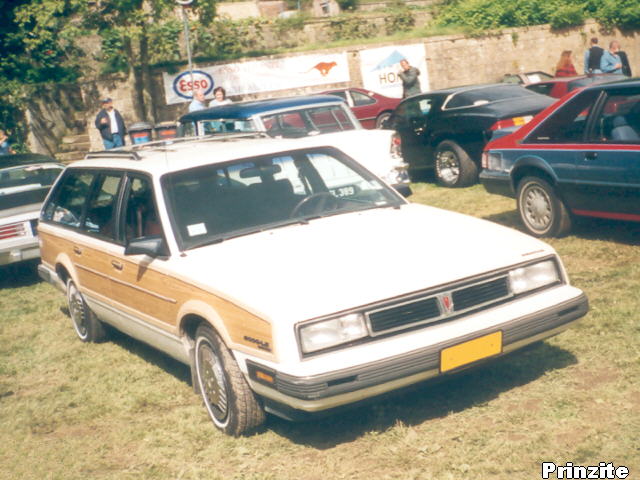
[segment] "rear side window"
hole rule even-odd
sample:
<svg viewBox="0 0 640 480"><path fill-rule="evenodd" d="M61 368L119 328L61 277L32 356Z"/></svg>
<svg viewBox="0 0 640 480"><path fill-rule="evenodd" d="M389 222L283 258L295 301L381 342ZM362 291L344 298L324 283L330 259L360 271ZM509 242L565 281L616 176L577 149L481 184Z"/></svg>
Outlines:
<svg viewBox="0 0 640 480"><path fill-rule="evenodd" d="M45 207L44 207L42 216L43 220L68 226L80 228L83 211L90 193L91 186L96 176L96 172L90 172L74 170L68 170Z"/></svg>
<svg viewBox="0 0 640 480"><path fill-rule="evenodd" d="M351 91L351 93L353 100L355 106L360 106L369 105L375 103L375 99L363 93L356 91Z"/></svg>
<svg viewBox="0 0 640 480"><path fill-rule="evenodd" d="M102 174L98 176L96 188L93 189L93 193L89 198L87 210L83 224L83 230L109 240L115 239L116 213L116 206L122 178L122 174Z"/></svg>
<svg viewBox="0 0 640 480"><path fill-rule="evenodd" d="M552 114L526 138L525 143L578 143L584 140L585 132L589 115L594 106L600 92L595 90L583 93L573 98Z"/></svg>

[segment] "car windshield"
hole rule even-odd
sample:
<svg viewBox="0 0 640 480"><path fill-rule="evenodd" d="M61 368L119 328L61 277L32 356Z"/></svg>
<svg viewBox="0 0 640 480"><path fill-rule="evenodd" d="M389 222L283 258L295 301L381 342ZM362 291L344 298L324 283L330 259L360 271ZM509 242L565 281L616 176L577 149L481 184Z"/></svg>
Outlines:
<svg viewBox="0 0 640 480"><path fill-rule="evenodd" d="M51 186L62 170L62 166L55 164L32 164L30 165L23 165L0 169L0 209L6 209L39 203L43 201Z"/></svg>
<svg viewBox="0 0 640 480"><path fill-rule="evenodd" d="M478 88L453 94L446 103L444 109L449 109L481 105L521 97L529 96L537 94L526 89L518 85L512 85L506 84L501 86L495 86L484 88Z"/></svg>
<svg viewBox="0 0 640 480"><path fill-rule="evenodd" d="M352 160L333 148L323 147L267 155L200 167L165 175L162 179L163 191L179 246L185 250L225 240L229 238L296 223L305 223L318 218L366 209L400 206L404 200Z"/></svg>

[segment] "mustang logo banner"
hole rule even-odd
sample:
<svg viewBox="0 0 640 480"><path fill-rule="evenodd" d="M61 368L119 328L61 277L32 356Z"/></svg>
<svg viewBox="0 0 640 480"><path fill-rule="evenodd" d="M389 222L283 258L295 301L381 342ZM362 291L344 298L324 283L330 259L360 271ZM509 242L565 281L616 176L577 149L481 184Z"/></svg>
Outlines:
<svg viewBox="0 0 640 480"><path fill-rule="evenodd" d="M193 79L188 69L175 74L162 73L167 105L191 101L193 90L200 88L208 98L213 98L213 89L218 86L224 87L228 96L283 90L302 87L326 85L342 82L349 82L350 78L346 53L336 54L307 55L283 58L243 62L194 68Z"/></svg>

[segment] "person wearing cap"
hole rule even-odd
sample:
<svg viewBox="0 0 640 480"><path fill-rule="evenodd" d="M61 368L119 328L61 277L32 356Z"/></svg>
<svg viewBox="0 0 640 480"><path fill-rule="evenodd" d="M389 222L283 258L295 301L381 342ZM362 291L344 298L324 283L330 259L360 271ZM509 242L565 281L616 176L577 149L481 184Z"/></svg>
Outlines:
<svg viewBox="0 0 640 480"><path fill-rule="evenodd" d="M122 117L118 110L114 108L113 103L111 98L106 98L102 100L102 108L98 113L95 120L95 127L99 130L106 150L123 146L126 132L126 128Z"/></svg>

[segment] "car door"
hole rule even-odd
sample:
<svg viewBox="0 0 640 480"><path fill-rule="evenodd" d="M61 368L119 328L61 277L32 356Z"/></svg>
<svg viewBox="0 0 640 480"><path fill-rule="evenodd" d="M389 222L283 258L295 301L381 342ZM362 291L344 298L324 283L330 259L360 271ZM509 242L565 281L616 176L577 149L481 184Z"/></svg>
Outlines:
<svg viewBox="0 0 640 480"><path fill-rule="evenodd" d="M162 266L166 259L160 258L152 258L146 255L125 255L125 246L135 238L146 238L164 235L159 215L151 178L140 173L128 173L124 189L121 213L119 220L119 242L121 246L117 253L110 260L110 276L112 280L112 298L120 307L122 314L118 327L133 336L144 339L148 336L143 331L160 329L168 332L173 332L175 325L177 302L169 279L162 272Z"/></svg>
<svg viewBox="0 0 640 480"><path fill-rule="evenodd" d="M376 127L376 119L379 112L379 106L376 99L362 92L355 90L348 90L352 100L351 108L355 115L361 123L364 128L372 129Z"/></svg>
<svg viewBox="0 0 640 480"><path fill-rule="evenodd" d="M429 166L431 157L430 152L427 151L429 147L428 137L429 133L429 120L434 108L434 98L427 96L421 97L414 97L404 101L395 109L393 116L392 125L399 135L401 139L402 152L404 160L408 162L414 168Z"/></svg>
<svg viewBox="0 0 640 480"><path fill-rule="evenodd" d="M608 89L600 100L588 133L588 143L576 154L576 187L575 192L577 200L576 213L591 216L640 221L640 88L626 88L618 90Z"/></svg>

